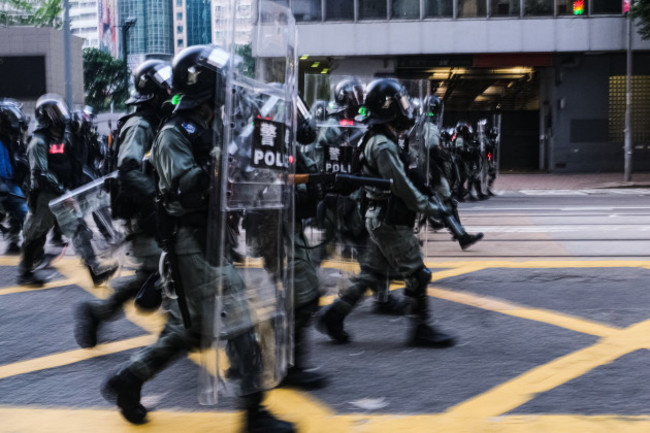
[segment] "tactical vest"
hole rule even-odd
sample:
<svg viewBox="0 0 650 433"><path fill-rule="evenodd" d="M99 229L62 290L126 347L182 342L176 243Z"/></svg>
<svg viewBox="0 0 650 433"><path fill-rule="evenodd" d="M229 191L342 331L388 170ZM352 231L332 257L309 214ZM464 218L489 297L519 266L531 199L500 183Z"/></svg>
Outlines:
<svg viewBox="0 0 650 433"><path fill-rule="evenodd" d="M68 188L73 186L74 176L73 151L71 144L63 138L59 140L55 140L52 136L43 132L33 133L46 143L48 170L52 172L63 186Z"/></svg>

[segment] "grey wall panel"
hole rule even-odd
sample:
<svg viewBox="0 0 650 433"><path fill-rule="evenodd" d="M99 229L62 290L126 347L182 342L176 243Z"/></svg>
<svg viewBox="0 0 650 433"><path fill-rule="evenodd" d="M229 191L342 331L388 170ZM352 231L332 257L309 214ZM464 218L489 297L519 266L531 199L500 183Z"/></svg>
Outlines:
<svg viewBox="0 0 650 433"><path fill-rule="evenodd" d="M534 19L485 19L433 20L406 22L330 23L311 23L298 25L300 54L308 54L316 56L379 55L472 53L506 52L568 52L617 51L625 49L625 19L621 17L596 17L584 18L563 17L555 19L550 18ZM635 34L633 44L634 50L650 50L650 41L642 41L639 35Z"/></svg>

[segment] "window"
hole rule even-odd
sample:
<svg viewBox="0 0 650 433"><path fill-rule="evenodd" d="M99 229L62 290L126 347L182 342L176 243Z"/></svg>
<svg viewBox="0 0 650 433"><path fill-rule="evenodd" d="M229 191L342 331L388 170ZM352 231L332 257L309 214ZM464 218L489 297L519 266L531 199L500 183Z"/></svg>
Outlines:
<svg viewBox="0 0 650 433"><path fill-rule="evenodd" d="M520 0L490 0L490 9L491 16L520 16ZM552 6L552 0L551 1Z"/></svg>
<svg viewBox="0 0 650 433"><path fill-rule="evenodd" d="M177 25L177 33L179 34L183 33L183 26L179 25L178 27Z"/></svg>
<svg viewBox="0 0 650 433"><path fill-rule="evenodd" d="M182 39L177 39L177 47L183 47L183 44L184 40Z"/></svg>
<svg viewBox="0 0 650 433"><path fill-rule="evenodd" d="M524 8L524 14L528 16L551 16L555 13L553 12L554 4L553 0L525 0Z"/></svg>
<svg viewBox="0 0 650 433"><path fill-rule="evenodd" d="M469 17L486 17L486 4L485 0L458 0L458 17L464 18Z"/></svg>
<svg viewBox="0 0 650 433"><path fill-rule="evenodd" d="M294 0L292 4L292 11L297 21L321 21L322 17L321 8L321 0Z"/></svg>
<svg viewBox="0 0 650 433"><path fill-rule="evenodd" d="M178 21L182 21L183 19L183 14L182 12L178 12L176 16L176 18Z"/></svg>
<svg viewBox="0 0 650 433"><path fill-rule="evenodd" d="M183 0L176 0L176 6L182 7L183 5Z"/></svg>
<svg viewBox="0 0 650 433"><path fill-rule="evenodd" d="M588 13L588 0L557 0L558 15L563 15L586 16Z"/></svg>
<svg viewBox="0 0 650 433"><path fill-rule="evenodd" d="M593 7L592 14L622 14L622 1L614 0L593 0L592 7Z"/></svg>
<svg viewBox="0 0 650 433"><path fill-rule="evenodd" d="M393 0L392 5L392 11L391 18L396 19L420 19L420 0Z"/></svg>
<svg viewBox="0 0 650 433"><path fill-rule="evenodd" d="M424 7L425 8L424 13L425 17L453 17L453 0L425 0Z"/></svg>
<svg viewBox="0 0 650 433"><path fill-rule="evenodd" d="M359 0L359 19L376 19L387 20L387 4L386 0Z"/></svg>
<svg viewBox="0 0 650 433"><path fill-rule="evenodd" d="M326 20L346 21L350 21L354 20L354 1L346 0L325 0L325 4Z"/></svg>

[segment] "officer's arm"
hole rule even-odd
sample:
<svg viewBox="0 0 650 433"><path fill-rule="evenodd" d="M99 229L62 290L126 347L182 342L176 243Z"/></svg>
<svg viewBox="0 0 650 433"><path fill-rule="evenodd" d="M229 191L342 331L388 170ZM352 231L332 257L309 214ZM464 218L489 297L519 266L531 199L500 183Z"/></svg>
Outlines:
<svg viewBox="0 0 650 433"><path fill-rule="evenodd" d="M146 125L139 123L125 128L124 127L121 135L118 156L118 169L126 170L136 168L140 168L145 154L145 147L153 141L153 131Z"/></svg>
<svg viewBox="0 0 650 433"><path fill-rule="evenodd" d="M431 149L435 147L440 147L440 135L437 127L431 125L426 126L425 141L425 149Z"/></svg>
<svg viewBox="0 0 650 433"><path fill-rule="evenodd" d="M208 175L198 166L191 151L191 144L180 132L176 131L172 128L165 128L160 134L156 150L157 154L157 171L164 184L168 186L177 185L178 190L173 192L181 195L198 191L203 193L207 188L209 181Z"/></svg>
<svg viewBox="0 0 650 433"><path fill-rule="evenodd" d="M46 143L38 137L34 136L28 147L27 151L30 169L37 183L36 185L32 185L33 188L38 189L47 189L56 192L64 192L65 188L60 183L55 175L49 170L48 163L48 148Z"/></svg>
<svg viewBox="0 0 650 433"><path fill-rule="evenodd" d="M418 212L428 215L436 215L439 209L423 194L418 189L408 178L403 164L398 155L395 145L380 145L375 157L377 162L378 172L382 178L393 179L391 187L391 193L403 200L406 205L411 211Z"/></svg>

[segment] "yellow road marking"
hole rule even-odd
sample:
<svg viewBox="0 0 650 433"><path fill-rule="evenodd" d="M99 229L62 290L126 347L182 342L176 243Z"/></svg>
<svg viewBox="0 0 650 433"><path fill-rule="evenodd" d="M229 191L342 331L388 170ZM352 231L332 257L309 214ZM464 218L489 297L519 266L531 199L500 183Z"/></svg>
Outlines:
<svg viewBox="0 0 650 433"><path fill-rule="evenodd" d="M422 433L426 432L447 433L529 433L533 432L564 433L647 433L650 429L650 416L629 416L607 415L588 416L578 415L516 415L482 419L453 419L444 414L428 415L397 414L391 415L357 414L335 415L312 418L313 413L302 411L300 407L280 408L270 398L267 402L275 415L296 423L299 432L320 433ZM92 409L0 407L0 433L89 433L127 433L131 432L152 433L176 433L180 431L196 433L240 433L243 413L239 412L209 411L178 412L174 411L155 411L148 414L149 423L139 426L130 425L115 410L103 409Z"/></svg>
<svg viewBox="0 0 650 433"><path fill-rule="evenodd" d="M0 255L0 266L17 266L19 262L20 258L19 256L14 256Z"/></svg>
<svg viewBox="0 0 650 433"><path fill-rule="evenodd" d="M154 342L156 337L150 335L146 335L110 343L101 344L92 349L79 349L53 354L0 366L0 379L47 369L68 365L108 354L121 352L135 348L145 346Z"/></svg>
<svg viewBox="0 0 650 433"><path fill-rule="evenodd" d="M650 340L646 337L650 331L650 319L621 330L615 334L604 338L594 345L576 351L556 359L544 365L535 368L478 396L449 409L447 413L460 418L467 417L479 419L501 415L524 404L539 394L548 391L585 374L595 368L609 363L629 353L650 347Z"/></svg>
<svg viewBox="0 0 650 433"><path fill-rule="evenodd" d="M479 271L485 269L485 266L478 264L474 264L470 265L465 265L441 271L433 272L432 275L432 281L437 281L446 278L458 276L468 273Z"/></svg>
<svg viewBox="0 0 650 433"><path fill-rule="evenodd" d="M517 317L549 324L582 333L604 337L617 334L620 330L620 328L573 316L553 311L518 305L518 304L471 293L466 291L459 292L440 288L429 288L427 293L431 296L462 304Z"/></svg>
<svg viewBox="0 0 650 433"><path fill-rule="evenodd" d="M422 432L423 426L435 426L436 431L453 433L466 432L514 433L536 431L547 431L555 433L582 431L595 432L650 432L650 417L625 417L603 415L598 417L541 415L537 416L498 416L523 404L539 393L552 389L635 350L650 347L647 337L650 326L650 321L639 323L623 330L595 322L550 311L526 307L465 292L461 293L432 287L430 294L440 298L497 312L551 324L576 331L603 337L597 344L556 359L545 365L538 367L452 408L443 414L428 415L334 414L323 404L295 391L278 389L269 393L268 403L274 412L291 421L297 422L301 431L324 432L382 433L390 431L409 432ZM139 427L129 426L113 411L54 409L0 409L0 433L60 432L64 424L66 432L108 431L113 432L134 430L163 432L183 430L195 432L213 431L216 424L221 432L239 431L240 415L236 413L202 413L153 412L150 425ZM484 261L436 262L434 266L456 268L435 272L436 280L488 268L581 268L634 267L650 269L650 261ZM120 351L117 346L130 342L136 347L150 343L155 337L145 336L99 346L95 349L66 352L0 367L0 378L43 369L50 368L100 356L101 349L112 348L104 354ZM86 271L81 277L82 266L70 262L59 265L67 270L63 274L81 282L82 287L94 295L107 296L111 291L93 289ZM127 317L150 332L160 328L160 315L152 315L144 318L138 315L132 306L126 306ZM141 344L135 344L134 340L149 338ZM352 271L356 266L340 263ZM331 267L339 267L339 263L327 263Z"/></svg>
<svg viewBox="0 0 650 433"><path fill-rule="evenodd" d="M55 288L67 286L75 284L75 281L68 279L59 280L48 282L42 287L36 287L32 288L19 285L12 286L0 289L0 296L4 295L20 293L29 292L33 292L45 290Z"/></svg>

